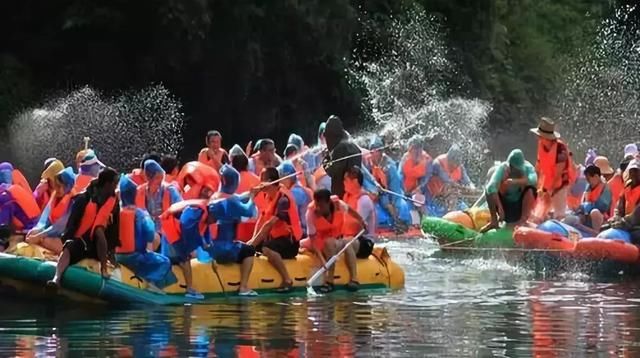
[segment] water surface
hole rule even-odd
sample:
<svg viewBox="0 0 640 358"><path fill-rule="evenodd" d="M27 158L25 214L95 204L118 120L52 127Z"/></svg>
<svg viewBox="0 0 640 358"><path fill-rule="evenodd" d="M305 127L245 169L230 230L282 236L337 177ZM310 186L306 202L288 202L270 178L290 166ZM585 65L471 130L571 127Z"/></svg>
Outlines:
<svg viewBox="0 0 640 358"><path fill-rule="evenodd" d="M595 282L580 274L569 273L553 278L540 277L529 271L508 264L500 257L490 260L434 255L436 246L425 239L387 243L393 257L406 269L407 288L402 291L383 294L343 293L325 297L268 299L238 299L193 306L108 308L26 302L4 299L0 301L0 356L112 356L123 357L166 356L277 357L319 356L448 357L477 357L640 356L640 286L632 279L611 278L608 282Z"/></svg>

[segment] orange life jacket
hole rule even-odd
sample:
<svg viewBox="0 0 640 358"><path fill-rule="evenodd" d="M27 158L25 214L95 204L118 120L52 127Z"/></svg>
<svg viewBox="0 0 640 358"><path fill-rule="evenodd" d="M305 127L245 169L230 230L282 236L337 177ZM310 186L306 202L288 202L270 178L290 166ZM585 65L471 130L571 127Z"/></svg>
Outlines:
<svg viewBox="0 0 640 358"><path fill-rule="evenodd" d="M16 169L14 169L12 173L12 181L14 185L18 185L22 187L24 189L29 192L32 192L32 189L29 184L27 180L20 170Z"/></svg>
<svg viewBox="0 0 640 358"><path fill-rule="evenodd" d="M420 178L424 177L426 175L427 165L431 158L425 151L422 151L419 158L417 163L413 161L413 157L409 151L406 155L407 157L403 164L402 168L401 168L403 176L403 187L406 192L410 192L416 189Z"/></svg>
<svg viewBox="0 0 640 358"><path fill-rule="evenodd" d="M611 206L611 210L610 215L613 216L619 200L624 190L624 186L623 175L617 172L608 182L612 197Z"/></svg>
<svg viewBox="0 0 640 358"><path fill-rule="evenodd" d="M345 213L340 206L340 198L336 196L330 196L334 207L334 211L330 222L326 217L315 214L316 206L315 201L309 204L308 210L314 211L314 225L316 229L316 241L321 242L329 238L337 238L343 235L345 220Z"/></svg>
<svg viewBox="0 0 640 358"><path fill-rule="evenodd" d="M388 183L387 176L382 167L375 165L372 162L371 167L371 173L378 184L379 183L383 188L387 189L388 187Z"/></svg>
<svg viewBox="0 0 640 358"><path fill-rule="evenodd" d="M47 189L38 193L38 194L35 198L36 202L42 211L43 210L49 202L51 198L51 192L49 191L48 184L44 183L45 184L41 183L36 187L36 192L40 186L47 186Z"/></svg>
<svg viewBox="0 0 640 358"><path fill-rule="evenodd" d="M354 236L359 233L362 228L359 221L350 215L346 214L344 216L344 224L342 232L344 236ZM367 195L362 189L358 194L354 195L345 192L344 200L348 205L349 207L356 211L358 210L358 202L362 196Z"/></svg>
<svg viewBox="0 0 640 358"><path fill-rule="evenodd" d="M129 175L128 176L138 187L146 182L146 177L145 177L143 172L141 169L137 168L138 169L133 169Z"/></svg>
<svg viewBox="0 0 640 358"><path fill-rule="evenodd" d="M77 193L75 194L80 193L86 190L86 189L90 183L95 178L89 175L81 174L79 174L76 178L76 179L72 192Z"/></svg>
<svg viewBox="0 0 640 358"><path fill-rule="evenodd" d="M279 191L275 198L271 200L267 197L266 209L259 217L257 225L259 228L276 215L278 209L277 207L279 199L284 196L289 200L289 207L287 211L291 223L289 224L282 220L277 220L270 232L269 236L272 238L278 238L292 236L293 239L298 240L302 238L303 234L295 199L288 189L281 186Z"/></svg>
<svg viewBox="0 0 640 358"><path fill-rule="evenodd" d="M596 189L592 188L584 194L583 202L594 203L599 199L603 192L605 187L607 184L603 183L599 183L595 188Z"/></svg>
<svg viewBox="0 0 640 358"><path fill-rule="evenodd" d="M73 195L69 193L60 198L56 198L55 195L50 199L50 208L49 219L50 223L54 223L58 221L67 211L71 202Z"/></svg>
<svg viewBox="0 0 640 358"><path fill-rule="evenodd" d="M203 234L206 230L207 216L206 214L208 211L207 207L208 199L193 199L189 200L185 200L172 204L167 211L166 211L160 216L162 231L170 245L171 245L180 239L181 232L180 223L180 215L187 207L194 206L200 208L205 213L202 217L199 225L200 233Z"/></svg>
<svg viewBox="0 0 640 358"><path fill-rule="evenodd" d="M236 193L240 194L249 191L260 184L260 178L255 174L249 171L241 171L240 174L240 178L238 187Z"/></svg>
<svg viewBox="0 0 640 358"><path fill-rule="evenodd" d="M566 144L560 140L558 140L553 142L551 148L547 151L542 144L538 144L537 160L536 169L539 174L539 187L549 192L552 192L557 189L561 188L564 182L568 183L569 185L575 181L576 177L576 172L572 157L572 154ZM557 152L563 147L567 155L566 161L561 173L556 173L556 168Z"/></svg>
<svg viewBox="0 0 640 358"><path fill-rule="evenodd" d="M625 187L623 195L625 199L625 211L624 215L628 215L632 213L638 204L640 200L640 185L633 187L629 186Z"/></svg>
<svg viewBox="0 0 640 358"><path fill-rule="evenodd" d="M9 185L8 191L11 195L15 201L17 205L21 208L27 218L32 219L36 218L40 215L41 211L33 196L33 194L25 189L25 188L19 185ZM13 219L13 223L16 229L20 230L24 228L22 224L17 219Z"/></svg>
<svg viewBox="0 0 640 358"><path fill-rule="evenodd" d="M146 205L146 193L148 186L147 182L137 187L135 202L136 207L142 209L147 210ZM167 184L162 184L160 188L163 192L162 197L162 212L167 211L171 205L171 197L168 188Z"/></svg>
<svg viewBox="0 0 640 358"><path fill-rule="evenodd" d="M462 166L458 166L454 168L449 165L448 159L446 154L442 154L435 159L434 163L437 163L448 175L450 179L454 182L459 183L463 177ZM440 195L444 188L444 184L438 176L434 175L431 178L427 186L430 192L434 197Z"/></svg>
<svg viewBox="0 0 640 358"><path fill-rule="evenodd" d="M218 165L214 159L209 156L208 148L203 148L199 153L198 157L198 161L211 167L217 171L221 170L220 169L221 165ZM220 148L214 156L218 163L222 163L222 161L225 155L229 156L224 148Z"/></svg>
<svg viewBox="0 0 640 358"><path fill-rule="evenodd" d="M85 234L89 233L89 238L93 240L93 235L96 228L101 227L105 227L110 223L113 210L117 202L116 197L110 197L100 208L95 202L91 201L86 205L84 213L79 226L75 233L74 237L79 238L83 238Z"/></svg>
<svg viewBox="0 0 640 358"><path fill-rule="evenodd" d="M136 247L135 234L135 228L136 208L123 208L120 210L119 223L119 237L120 245L116 249L116 253L123 254L129 254L135 252Z"/></svg>

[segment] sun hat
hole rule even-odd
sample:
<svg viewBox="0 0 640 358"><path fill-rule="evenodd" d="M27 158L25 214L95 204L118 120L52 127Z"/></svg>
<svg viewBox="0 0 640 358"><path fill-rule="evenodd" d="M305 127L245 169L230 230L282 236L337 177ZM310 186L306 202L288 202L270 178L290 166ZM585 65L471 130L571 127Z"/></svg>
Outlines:
<svg viewBox="0 0 640 358"><path fill-rule="evenodd" d="M553 140L558 139L562 136L555 130L555 124L550 118L542 117L539 122L538 128L532 128L530 131L540 137Z"/></svg>

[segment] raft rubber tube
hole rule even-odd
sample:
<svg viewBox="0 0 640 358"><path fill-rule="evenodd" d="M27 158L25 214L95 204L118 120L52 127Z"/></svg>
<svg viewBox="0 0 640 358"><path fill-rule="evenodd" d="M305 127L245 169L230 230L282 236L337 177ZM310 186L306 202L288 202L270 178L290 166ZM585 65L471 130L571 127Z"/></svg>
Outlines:
<svg viewBox="0 0 640 358"><path fill-rule="evenodd" d="M514 242L512 236L512 230L508 228L503 228L492 230L482 234L477 231L467 228L462 225L441 218L433 217L426 217L422 219L421 227L424 235L434 237L440 245L463 246L468 246L482 248L510 248L514 247Z"/></svg>
<svg viewBox="0 0 640 358"><path fill-rule="evenodd" d="M86 259L68 269L62 278L60 294L72 300L79 301L118 303L177 304L199 302L185 298L184 279L181 269L176 266L171 267L178 282L163 289L164 294L147 290L148 284L123 265L111 272L111 279L103 280L99 273L99 263L95 260ZM38 297L45 294L44 289L45 283L52 278L55 272L55 262L42 260L44 249L24 243L20 243L14 254L0 254L0 289L27 294ZM376 289L392 290L404 288L404 270L391 259L385 248L376 247L371 255L366 259L357 259L358 278L361 290ZM206 264L193 259L191 263L192 267L194 287L207 298L237 296L240 279L239 264L220 265L216 263L214 271L210 263ZM256 258L249 282L249 287L261 294L275 293L281 282L280 276L264 256ZM317 269L320 263L309 253L302 253L292 260L284 260L285 264L294 282L294 293L306 292L306 281ZM336 289L344 289L350 278L343 256L336 263L334 278Z"/></svg>
<svg viewBox="0 0 640 358"><path fill-rule="evenodd" d="M627 233L621 230L613 229L607 230L599 234L599 237L593 238L582 238L574 241L563 235L557 232L545 231L542 229L552 227L547 223L543 223L537 228L520 227L515 230L514 235L514 240L517 246L528 249L547 250L547 254L576 259L584 259L596 261L607 260L628 264L635 263L640 263L640 250L637 246L630 243L628 237Z"/></svg>

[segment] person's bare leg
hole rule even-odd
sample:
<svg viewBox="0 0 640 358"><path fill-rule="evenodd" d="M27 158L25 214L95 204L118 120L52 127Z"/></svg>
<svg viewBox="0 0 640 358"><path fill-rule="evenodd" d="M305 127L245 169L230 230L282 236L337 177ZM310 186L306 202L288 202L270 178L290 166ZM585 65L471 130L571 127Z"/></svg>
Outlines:
<svg viewBox="0 0 640 358"><path fill-rule="evenodd" d="M249 291L248 283L254 262L254 256L249 256L251 257L247 257L242 261L240 269L241 275L240 285L239 292L245 292Z"/></svg>
<svg viewBox="0 0 640 358"><path fill-rule="evenodd" d="M263 253L267 258L269 262L276 270L280 275L282 279L282 286L293 284L282 258L280 254L266 247L263 247Z"/></svg>
<svg viewBox="0 0 640 358"><path fill-rule="evenodd" d="M48 250L56 254L60 254L61 253L63 249L63 245L60 239L58 238L44 238L46 239L41 239L39 245Z"/></svg>
<svg viewBox="0 0 640 358"><path fill-rule="evenodd" d="M64 273L68 267L70 262L70 257L71 255L68 249L64 249L61 254L58 261L53 279L48 282L49 283L59 287L62 278Z"/></svg>
<svg viewBox="0 0 640 358"><path fill-rule="evenodd" d="M523 199L522 208L522 213L517 225L525 225L528 220L534 207L535 203L535 198L533 194L532 190L527 190L524 195Z"/></svg>
<svg viewBox="0 0 640 358"><path fill-rule="evenodd" d="M337 253L336 240L334 239L327 239L324 246L323 251L324 256L328 261L332 257ZM326 283L333 284L334 280L335 272L335 264L327 268L327 272Z"/></svg>
<svg viewBox="0 0 640 358"><path fill-rule="evenodd" d="M192 273L190 259L188 260L179 264L179 265L183 273L185 280L185 285L187 286L187 290L193 290Z"/></svg>
<svg viewBox="0 0 640 358"><path fill-rule="evenodd" d="M486 201L490 212L491 218L490 222L480 229L480 232L485 232L498 227L499 222L498 211L499 199L498 194L487 194L486 197Z"/></svg>
<svg viewBox="0 0 640 358"><path fill-rule="evenodd" d="M346 263L349 271L350 277L350 281L358 282L357 267L357 259L356 254L359 249L359 242L357 238L345 252ZM345 240L344 244L345 245L349 242Z"/></svg>
<svg viewBox="0 0 640 358"><path fill-rule="evenodd" d="M599 232L601 228L604 221L604 217L602 213L598 210L597 209L593 209L590 213L591 222L591 226L594 231Z"/></svg>

